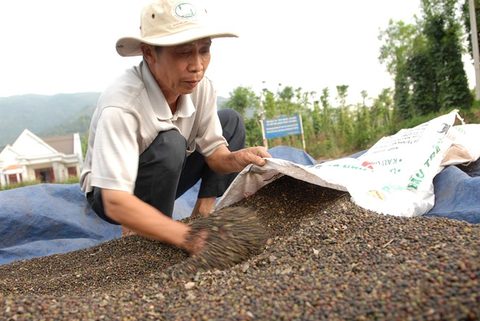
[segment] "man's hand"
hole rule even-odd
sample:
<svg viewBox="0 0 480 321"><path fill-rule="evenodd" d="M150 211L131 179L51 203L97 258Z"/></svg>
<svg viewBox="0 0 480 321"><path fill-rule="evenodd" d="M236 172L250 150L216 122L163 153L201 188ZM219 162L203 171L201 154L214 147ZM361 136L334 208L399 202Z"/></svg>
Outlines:
<svg viewBox="0 0 480 321"><path fill-rule="evenodd" d="M200 239L192 244L187 241L187 236L189 235L190 227L184 223L176 221L165 215L150 205L144 202L135 196L126 192L106 189L102 189L102 197L106 214L112 219L118 223L141 236L161 241L183 249L192 254L196 253L204 247Z"/></svg>
<svg viewBox="0 0 480 321"><path fill-rule="evenodd" d="M269 158L271 157L266 148L262 146L245 148L238 151L230 152L226 146L221 146L215 150L213 154L206 158L206 160L210 168L215 171L221 173L230 173L242 171L247 165L252 164L260 166L264 166L266 162L264 158Z"/></svg>
<svg viewBox="0 0 480 321"><path fill-rule="evenodd" d="M198 254L203 250L208 236L208 232L207 230L203 230L193 235L191 233L191 229L185 239L185 241L183 247L190 255L194 255Z"/></svg>
<svg viewBox="0 0 480 321"><path fill-rule="evenodd" d="M270 158L271 156L267 151L265 147L261 146L262 147L253 147L247 148L237 151L231 153L231 156L238 165L240 172L245 167L250 164L259 165L257 166L262 166L266 164L265 158Z"/></svg>

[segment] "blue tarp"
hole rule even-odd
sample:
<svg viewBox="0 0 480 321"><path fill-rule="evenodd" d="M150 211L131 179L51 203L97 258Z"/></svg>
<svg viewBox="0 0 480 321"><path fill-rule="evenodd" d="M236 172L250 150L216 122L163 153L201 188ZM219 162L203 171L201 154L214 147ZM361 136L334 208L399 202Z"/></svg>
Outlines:
<svg viewBox="0 0 480 321"><path fill-rule="evenodd" d="M0 192L0 264L5 264L13 261L68 252L90 247L121 236L121 230L119 226L109 224L98 218L89 206L77 184L64 185L60 184L41 184ZM480 160L465 168L461 166L449 166L435 177L434 183L436 202L431 211L425 215L444 217L475 223L480 223ZM284 159L303 165L312 165L316 163L314 159L302 150L283 146L279 146L269 150L273 157ZM174 219L180 219L189 215L196 200L198 184L175 202Z"/></svg>
<svg viewBox="0 0 480 321"><path fill-rule="evenodd" d="M269 153L275 158L284 159L298 164L307 165L312 165L316 164L316 160L309 155L309 154L302 150L290 147L284 146L277 146L269 149ZM173 214L173 218L178 220L190 216L192 210L196 202L199 189L201 183L198 183L178 199L176 200Z"/></svg>
<svg viewBox="0 0 480 321"><path fill-rule="evenodd" d="M121 228L101 220L91 209L85 199L78 184L39 184L0 192L0 265L17 260L68 252L89 247L121 236Z"/></svg>
<svg viewBox="0 0 480 321"><path fill-rule="evenodd" d="M463 165L453 166L449 166L442 170L434 179L435 206L425 215L430 216L435 216L461 220L471 223L480 223L480 159L469 165L467 169Z"/></svg>

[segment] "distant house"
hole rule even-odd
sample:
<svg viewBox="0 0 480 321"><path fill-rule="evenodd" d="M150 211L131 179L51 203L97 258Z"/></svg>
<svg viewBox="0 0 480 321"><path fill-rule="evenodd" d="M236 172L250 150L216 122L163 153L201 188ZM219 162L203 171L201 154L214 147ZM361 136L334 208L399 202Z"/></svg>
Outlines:
<svg viewBox="0 0 480 321"><path fill-rule="evenodd" d="M42 182L48 183L65 181L70 177L77 177L80 173L83 163L83 155L79 133L58 137L40 138L26 128L19 136L12 145L7 145L0 153L0 186L36 180Z"/></svg>

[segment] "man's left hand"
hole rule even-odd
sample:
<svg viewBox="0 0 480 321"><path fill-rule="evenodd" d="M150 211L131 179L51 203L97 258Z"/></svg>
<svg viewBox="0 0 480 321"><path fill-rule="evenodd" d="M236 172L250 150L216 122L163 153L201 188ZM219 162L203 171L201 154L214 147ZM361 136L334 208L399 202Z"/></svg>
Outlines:
<svg viewBox="0 0 480 321"><path fill-rule="evenodd" d="M231 153L234 160L237 164L240 172L245 167L250 164L261 166L265 165L266 161L265 158L270 158L272 157L268 152L266 148L262 146L258 146L256 147L251 147L247 148L237 151Z"/></svg>
<svg viewBox="0 0 480 321"><path fill-rule="evenodd" d="M247 165L252 164L260 166L264 166L266 162L265 158L272 158L265 147L261 146L245 148L231 153L226 146L220 146L213 154L206 158L208 164L210 168L217 172L224 173L241 172Z"/></svg>

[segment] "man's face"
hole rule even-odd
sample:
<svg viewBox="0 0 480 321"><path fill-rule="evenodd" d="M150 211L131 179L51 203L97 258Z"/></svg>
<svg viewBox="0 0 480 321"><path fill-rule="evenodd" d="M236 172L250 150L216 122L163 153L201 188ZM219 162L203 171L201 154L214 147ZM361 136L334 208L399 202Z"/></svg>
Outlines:
<svg viewBox="0 0 480 321"><path fill-rule="evenodd" d="M210 54L211 38L207 38L180 45L163 47L158 52L154 50L155 62L150 67L151 71L165 96L172 97L191 93L197 85L203 78L210 61Z"/></svg>

